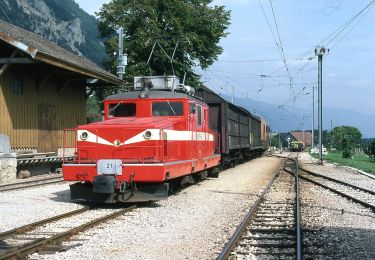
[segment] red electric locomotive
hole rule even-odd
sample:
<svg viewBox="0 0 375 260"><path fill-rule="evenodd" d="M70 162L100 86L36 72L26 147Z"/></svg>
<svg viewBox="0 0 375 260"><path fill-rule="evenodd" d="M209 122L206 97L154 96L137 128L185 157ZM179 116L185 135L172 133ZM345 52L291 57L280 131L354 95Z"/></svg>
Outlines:
<svg viewBox="0 0 375 260"><path fill-rule="evenodd" d="M159 200L167 197L170 184L174 182L183 183L192 181L193 177L205 178L209 174L216 175L221 160L218 134L209 129L208 118L208 105L201 100L177 90L184 89L190 91L190 87L179 85L177 77L142 77L135 80L135 91L109 96L104 102L104 121L78 126L75 134L76 138L74 150L76 155L74 161L64 162L63 167L64 180L69 181L79 181L70 186L72 199L81 199L111 203L119 201L133 202Z"/></svg>

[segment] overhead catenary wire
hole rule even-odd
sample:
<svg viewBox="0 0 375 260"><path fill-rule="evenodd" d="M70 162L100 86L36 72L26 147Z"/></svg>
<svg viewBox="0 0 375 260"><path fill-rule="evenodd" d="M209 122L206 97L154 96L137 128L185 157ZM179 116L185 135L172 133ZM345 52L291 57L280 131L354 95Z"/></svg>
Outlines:
<svg viewBox="0 0 375 260"><path fill-rule="evenodd" d="M273 17L277 34L278 35L279 43L280 44L279 47L281 51L282 58L289 76L290 76L290 72L287 64L286 61L284 50L280 35L276 18L272 2L272 0L269 0L273 15ZM290 80L292 80L291 78Z"/></svg>
<svg viewBox="0 0 375 260"><path fill-rule="evenodd" d="M375 5L375 0L372 0L358 12L352 17L340 26L328 34L325 38L320 41L317 45L322 45L322 44L326 47L333 48L339 43L360 23L363 18L369 14ZM315 47L315 46L302 53L298 58L292 59L285 59L288 66L289 66L299 60L306 60L306 63L300 65L297 71L292 75L293 83L299 74L306 72L306 68L315 60L311 57L307 60L307 55L312 53ZM274 75L279 71L284 68L285 68L285 64L281 64L283 65L277 70L267 75L262 75L255 74L235 73L225 72L226 74L233 75L233 74L246 76L251 77L260 77L269 78L276 81L280 83L273 86L283 85L287 86L286 82L282 84L276 79L280 78L287 77L282 75ZM255 59L253 60L223 60L218 62L232 62L237 63L244 62L266 62L283 61L283 59ZM274 38L275 42L278 43L276 31L272 29L269 23L269 19L267 18L271 33ZM289 97L288 101L285 104L295 99L304 94L298 91L294 97ZM306 82L306 84L312 84L307 82ZM271 0L269 4L272 4Z"/></svg>
<svg viewBox="0 0 375 260"><path fill-rule="evenodd" d="M374 6L375 2L375 0L371 0L369 3L352 17L343 24L330 33L312 48L310 48L300 55L296 60L300 59L305 56L312 52L315 48L315 46L319 46L324 45L329 48L329 44L333 42L341 33L345 31L346 28L363 13L368 9L370 9ZM303 68L298 71L294 76L293 74L293 78L298 75L301 71L303 69L312 61L311 59L307 61L307 62L303 67ZM284 67L281 67L276 70L269 74L269 75L273 75L279 71ZM364 14L366 14L371 10L368 10L368 12ZM336 44L334 46L338 44L336 42Z"/></svg>
<svg viewBox="0 0 375 260"><path fill-rule="evenodd" d="M345 29L344 27L342 31L343 33L347 27L348 28L349 28L342 37L337 40L333 45L329 46L330 49L334 48L338 43L339 43L353 30L363 19L372 9L375 5L375 1L373 0L367 5L351 19L349 20L352 20L350 24L346 25ZM349 27L354 20L357 19L358 17L359 19L356 24L354 24L350 29ZM327 45L334 42L334 41L338 36L338 35L332 39Z"/></svg>
<svg viewBox="0 0 375 260"><path fill-rule="evenodd" d="M290 81L290 85L292 88L292 80L291 76L290 71L286 62L284 52L281 41L279 43L278 40L276 38L274 31L273 31L270 23L264 9L262 4L260 0L258 0L258 2L261 8L263 15L264 16L267 23L269 29L273 37L274 41L281 56L285 67L289 77ZM273 15L275 24L277 24L277 22L274 13L272 2L270 1L273 12ZM278 31L278 26L277 28L277 33ZM280 40L280 37L279 38Z"/></svg>
<svg viewBox="0 0 375 260"><path fill-rule="evenodd" d="M268 59L245 59L227 60L218 60L215 62L222 63L220 62L227 63L247 63L266 62L270 62L283 61L283 59L281 58L272 58ZM285 58L286 61L289 61L304 60L300 58L291 58L289 59Z"/></svg>
<svg viewBox="0 0 375 260"><path fill-rule="evenodd" d="M334 31L337 32L326 44L325 42L325 46L329 46L329 44L333 41L343 32L348 28L350 24L354 21L363 13L369 8L373 6L375 4L375 0L371 0L367 5L351 18L336 30Z"/></svg>

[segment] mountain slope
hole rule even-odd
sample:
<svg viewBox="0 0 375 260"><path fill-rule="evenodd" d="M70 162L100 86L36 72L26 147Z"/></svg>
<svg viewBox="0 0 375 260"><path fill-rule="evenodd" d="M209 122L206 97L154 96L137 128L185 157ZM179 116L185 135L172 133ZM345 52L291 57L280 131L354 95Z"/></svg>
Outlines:
<svg viewBox="0 0 375 260"><path fill-rule="evenodd" d="M96 18L88 14L80 8L78 4L71 0L2 0L0 3L0 19L6 21L30 31L34 32L68 50L80 55L88 58L100 66L106 57L105 47L101 40L99 32L97 28L97 22Z"/></svg>

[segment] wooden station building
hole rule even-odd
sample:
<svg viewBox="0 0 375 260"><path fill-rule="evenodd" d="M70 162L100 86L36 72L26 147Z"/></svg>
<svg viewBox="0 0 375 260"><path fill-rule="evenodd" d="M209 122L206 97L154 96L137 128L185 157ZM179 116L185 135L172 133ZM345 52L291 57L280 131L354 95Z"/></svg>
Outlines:
<svg viewBox="0 0 375 260"><path fill-rule="evenodd" d="M50 42L31 32L0 20L0 134L9 135L12 148L25 147L35 147L40 152L57 152L58 147L62 147L63 129L68 128L75 128L78 124L86 123L86 109L87 87L93 88L107 86L118 86L122 83L116 76L102 69L90 61L74 54Z"/></svg>

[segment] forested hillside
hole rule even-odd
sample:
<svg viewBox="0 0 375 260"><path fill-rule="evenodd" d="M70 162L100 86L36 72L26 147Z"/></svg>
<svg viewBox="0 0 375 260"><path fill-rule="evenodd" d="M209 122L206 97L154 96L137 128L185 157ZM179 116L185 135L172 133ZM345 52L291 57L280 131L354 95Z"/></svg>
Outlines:
<svg viewBox="0 0 375 260"><path fill-rule="evenodd" d="M72 0L0 0L0 19L21 27L25 29L36 33L68 50L88 58L99 65L101 65L106 56L105 47L101 40L99 32L97 28L97 21L95 17L88 14L79 7L77 3Z"/></svg>

